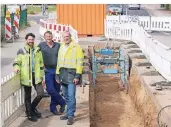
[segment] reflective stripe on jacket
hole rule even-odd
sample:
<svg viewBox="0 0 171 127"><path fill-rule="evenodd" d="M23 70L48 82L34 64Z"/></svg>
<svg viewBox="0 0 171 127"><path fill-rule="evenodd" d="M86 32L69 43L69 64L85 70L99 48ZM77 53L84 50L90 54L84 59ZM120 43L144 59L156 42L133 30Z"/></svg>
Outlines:
<svg viewBox="0 0 171 127"><path fill-rule="evenodd" d="M26 44L24 47L24 48L18 50L16 59L15 60L13 66L13 68L18 69L20 72L20 78L21 84L28 86L32 86L33 85L32 82L32 49ZM34 48L34 66L35 80L35 84L37 84L41 82L42 82L44 74L44 68L42 54L40 50L40 48L35 45Z"/></svg>
<svg viewBox="0 0 171 127"><path fill-rule="evenodd" d="M80 46L76 43L72 41L67 49L66 53L64 55L63 52L63 48L65 45L65 43L62 43L60 49L59 48L58 60L56 74L59 74L60 67L61 68L76 69L76 74L82 74L83 69L84 55L82 50Z"/></svg>

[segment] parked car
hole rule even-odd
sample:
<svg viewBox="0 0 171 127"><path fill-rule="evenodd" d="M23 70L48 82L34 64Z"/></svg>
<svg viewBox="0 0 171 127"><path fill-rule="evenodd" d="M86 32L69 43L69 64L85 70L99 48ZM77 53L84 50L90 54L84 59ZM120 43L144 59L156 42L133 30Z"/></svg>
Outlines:
<svg viewBox="0 0 171 127"><path fill-rule="evenodd" d="M120 15L118 14L123 15L123 6L120 4L111 4L110 6L109 4L108 12L111 13L113 14L111 15Z"/></svg>
<svg viewBox="0 0 171 127"><path fill-rule="evenodd" d="M128 9L136 9L140 10L140 4L129 4L128 7Z"/></svg>

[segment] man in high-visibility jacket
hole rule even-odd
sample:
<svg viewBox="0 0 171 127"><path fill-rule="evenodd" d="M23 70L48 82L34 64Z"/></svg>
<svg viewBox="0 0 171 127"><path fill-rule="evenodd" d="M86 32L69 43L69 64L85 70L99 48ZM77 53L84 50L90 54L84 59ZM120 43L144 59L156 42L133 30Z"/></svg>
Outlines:
<svg viewBox="0 0 171 127"><path fill-rule="evenodd" d="M35 35L32 33L28 33L25 38L26 39L26 43L24 47L18 50L16 59L15 60L13 64L13 68L15 73L20 73L20 80L21 84L24 88L25 96L25 100L26 114L29 120L32 121L37 121L37 119L41 117L41 113L36 109L37 104L38 105L42 98L44 94L44 92L42 84L44 73L44 68L42 54L40 50L34 43ZM37 95L31 104L31 91L33 85L37 93Z"/></svg>
<svg viewBox="0 0 171 127"><path fill-rule="evenodd" d="M60 117L61 120L66 120L68 119L67 123L68 125L72 125L74 122L74 114L76 110L76 99L75 95L76 91L76 86L79 82L82 74L83 68L84 55L82 50L80 46L78 44L71 40L71 34L68 32L64 32L64 41L61 45L60 49L59 50L57 67L56 74L56 80L57 82L62 84L62 91L66 102L67 108L67 113L63 116Z"/></svg>

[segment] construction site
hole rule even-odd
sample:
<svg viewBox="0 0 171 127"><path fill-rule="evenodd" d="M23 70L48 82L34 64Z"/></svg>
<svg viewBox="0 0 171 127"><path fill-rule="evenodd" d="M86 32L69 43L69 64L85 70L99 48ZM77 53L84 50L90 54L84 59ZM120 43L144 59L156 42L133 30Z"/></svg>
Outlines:
<svg viewBox="0 0 171 127"><path fill-rule="evenodd" d="M69 5L57 4L56 7L55 13L50 14L43 17L41 14L27 15L27 18L31 21L30 26L24 30L17 29L13 35L10 31L4 33L4 37L6 41L1 48L3 61L1 68L4 73L1 77L1 127L54 127L58 126L63 127L67 126L65 121L61 121L59 116L55 116L49 111L49 107L51 99L50 97L44 97L39 105L39 110L42 114L42 118L37 121L39 122L30 122L25 116L24 109L25 111L24 104L23 90L20 84L19 75L13 73L11 69L5 65L5 60L10 59L12 61L19 47L23 46L24 38L25 34L30 31L36 34L36 41L38 43L44 40L44 33L48 30L53 33L53 40L60 43L63 41L62 34L65 31L70 31L73 40L80 45L84 52L84 67L82 77L82 84L76 86L76 96L77 104L74 127L159 127L171 127L171 117L170 112L171 94L170 90L171 82L171 49L169 41L169 37L171 33L171 14L164 17L148 16L150 15L144 16L138 15L138 17L133 16L136 11L137 14L146 13L150 13L152 7L148 5L142 5L140 10L129 10L124 15L107 15L109 7L106 4L102 5L95 4L91 5ZM16 5L12 10L15 10L12 14L15 21L15 15L19 15L18 14ZM36 96L34 89L33 90L32 99ZM12 30L13 22L10 22L10 27ZM9 22L4 26L8 29ZM10 17L4 16L9 21ZM127 8L127 4L122 7ZM22 11L27 10L25 7ZM9 62L9 67L12 64ZM20 19L16 21L19 23ZM15 46L14 50L11 49ZM18 35L16 39L15 35ZM7 15L10 11L6 13Z"/></svg>

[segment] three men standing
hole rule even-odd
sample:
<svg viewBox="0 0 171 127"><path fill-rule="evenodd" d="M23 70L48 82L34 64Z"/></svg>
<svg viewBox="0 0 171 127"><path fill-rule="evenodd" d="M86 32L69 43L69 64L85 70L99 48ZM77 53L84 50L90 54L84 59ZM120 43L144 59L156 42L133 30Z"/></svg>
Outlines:
<svg viewBox="0 0 171 127"><path fill-rule="evenodd" d="M67 111L65 115L60 117L61 120L68 120L66 124L71 125L74 123L74 116L76 109L76 96L75 98L76 90L76 86L80 81L83 69L84 55L82 50L80 46L73 41L72 41L70 32L64 32L63 37L64 37L64 41L61 45L57 42L53 42L52 38L53 38L52 34L49 30L43 35L46 41L41 43L37 47L34 43L35 35L31 33L27 34L25 38L27 42L23 49L19 49L17 53L17 57L13 65L14 69L16 73L20 72L20 77L21 83L24 87L25 95L25 101L26 113L29 120L33 121L37 121L37 118L41 118L41 113L37 111L36 107L42 98L44 94L42 83L45 80L46 88L47 92L51 97L50 111L56 115L61 115L65 111L65 107L67 104ZM31 92L32 84L37 91L37 96L31 104ZM62 84L62 90L64 98L60 95L60 90ZM55 106L60 105L60 110L59 112ZM44 71L45 73L45 79L44 78Z"/></svg>

